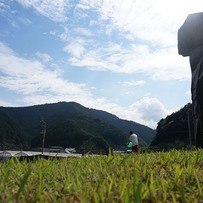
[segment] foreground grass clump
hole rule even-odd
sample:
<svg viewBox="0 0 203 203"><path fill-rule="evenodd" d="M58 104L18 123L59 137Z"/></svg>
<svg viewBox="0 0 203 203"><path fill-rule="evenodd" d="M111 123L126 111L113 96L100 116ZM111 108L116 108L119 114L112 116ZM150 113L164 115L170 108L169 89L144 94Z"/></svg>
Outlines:
<svg viewBox="0 0 203 203"><path fill-rule="evenodd" d="M32 162L20 162L16 160L10 160L5 163L0 163L0 202L86 202L140 202L203 202L203 150L197 150L195 151L176 151L136 154L100 156L91 156L79 158L58 159L47 160L39 159Z"/></svg>

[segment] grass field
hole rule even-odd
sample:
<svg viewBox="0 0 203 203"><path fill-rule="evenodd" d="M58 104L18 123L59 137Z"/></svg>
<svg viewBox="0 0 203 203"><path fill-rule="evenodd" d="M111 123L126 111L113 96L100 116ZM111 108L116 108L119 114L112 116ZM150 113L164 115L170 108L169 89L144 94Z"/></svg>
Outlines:
<svg viewBox="0 0 203 203"><path fill-rule="evenodd" d="M39 159L32 162L10 160L5 163L0 163L0 202L85 202L107 202L111 203L126 202L190 202L203 202L203 150L187 151L179 151L174 150L167 152L162 152L144 153L120 155L98 156L85 156L81 158L54 159L48 160Z"/></svg>

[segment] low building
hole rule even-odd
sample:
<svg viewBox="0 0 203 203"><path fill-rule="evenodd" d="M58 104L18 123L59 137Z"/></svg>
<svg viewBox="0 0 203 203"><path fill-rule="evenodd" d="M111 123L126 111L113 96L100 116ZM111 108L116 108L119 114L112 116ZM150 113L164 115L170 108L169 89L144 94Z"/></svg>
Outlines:
<svg viewBox="0 0 203 203"><path fill-rule="evenodd" d="M65 153L76 153L76 152L75 148L65 148Z"/></svg>
<svg viewBox="0 0 203 203"><path fill-rule="evenodd" d="M52 146L49 150L49 152L58 153L64 153L65 151L63 147L59 146Z"/></svg>

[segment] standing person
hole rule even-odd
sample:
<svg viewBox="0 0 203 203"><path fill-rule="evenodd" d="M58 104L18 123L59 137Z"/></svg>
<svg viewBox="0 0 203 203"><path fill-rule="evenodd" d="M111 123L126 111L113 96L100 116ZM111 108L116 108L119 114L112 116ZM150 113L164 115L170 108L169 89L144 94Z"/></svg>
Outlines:
<svg viewBox="0 0 203 203"><path fill-rule="evenodd" d="M138 138L136 134L131 131L130 130L130 135L129 139L132 143L132 152L136 153L137 151L138 153Z"/></svg>

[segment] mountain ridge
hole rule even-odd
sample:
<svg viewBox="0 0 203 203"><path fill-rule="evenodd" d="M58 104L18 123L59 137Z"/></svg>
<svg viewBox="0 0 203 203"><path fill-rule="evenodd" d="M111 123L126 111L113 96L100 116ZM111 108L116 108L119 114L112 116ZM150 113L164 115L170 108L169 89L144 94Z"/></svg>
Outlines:
<svg viewBox="0 0 203 203"><path fill-rule="evenodd" d="M140 146L146 146L150 144L152 140L155 135L155 130L143 125L137 123L132 121L123 120L112 114L107 112L90 108L85 107L78 103L74 102L60 102L56 103L44 104L22 107L0 107L0 110L2 110L11 117L16 120L19 125L27 132L32 140L37 138L41 129L40 122L42 119L46 121L48 126L51 130L47 136L51 136L52 131L55 131L56 127L62 134L58 136L57 134L58 138L68 140L67 136L72 136L68 130L72 127L77 128L77 124L79 129L73 131L85 142L84 136L89 138L89 142L101 142L105 145L112 146L119 149L124 148L124 143L128 141L129 133L130 130L134 131L138 135L140 142ZM64 122L64 125L68 125L67 131L60 131L64 126L60 124ZM119 142L115 143L118 137ZM56 139L49 139L55 141L56 143ZM89 125L89 128L85 127ZM74 137L71 138L73 141ZM55 126L55 129L52 127ZM54 135L51 137L54 138ZM103 128L100 126L104 126Z"/></svg>

